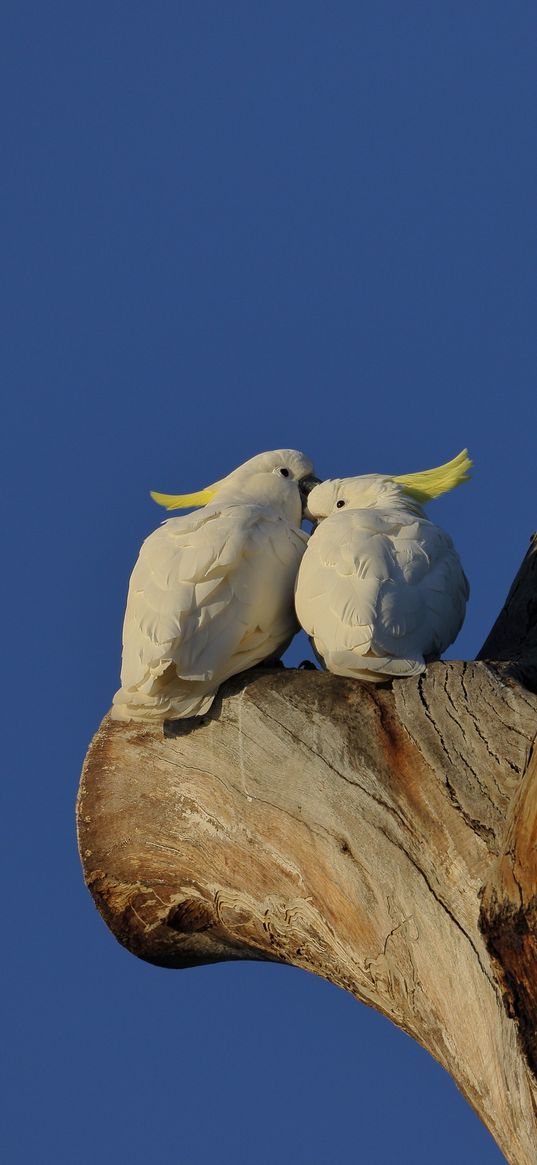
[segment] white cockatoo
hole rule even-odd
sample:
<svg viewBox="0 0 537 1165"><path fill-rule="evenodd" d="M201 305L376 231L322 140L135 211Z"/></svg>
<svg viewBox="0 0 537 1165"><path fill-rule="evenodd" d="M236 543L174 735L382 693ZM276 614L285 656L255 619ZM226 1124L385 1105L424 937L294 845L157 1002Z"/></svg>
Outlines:
<svg viewBox="0 0 537 1165"><path fill-rule="evenodd" d="M259 454L216 483L196 493L176 496L153 493L152 498L169 510L198 507L203 509L165 521L143 544L130 581L123 632L121 687L115 695L111 714L113 719L154 721L203 715L210 707L220 684L227 678L285 650L298 628L293 601L296 573L309 536L300 528L307 494L316 483L312 462L301 452L283 449Z"/></svg>
<svg viewBox="0 0 537 1165"><path fill-rule="evenodd" d="M298 620L311 639L316 654L331 673L379 683L393 676L412 676L424 671L427 662L438 658L457 636L463 621L469 589L458 555L448 534L427 519L421 505L467 480L471 462L465 449L454 460L436 469L406 476L391 477L377 474L325 481L314 488L308 498L308 511L318 524L311 536L299 570L295 597Z"/></svg>

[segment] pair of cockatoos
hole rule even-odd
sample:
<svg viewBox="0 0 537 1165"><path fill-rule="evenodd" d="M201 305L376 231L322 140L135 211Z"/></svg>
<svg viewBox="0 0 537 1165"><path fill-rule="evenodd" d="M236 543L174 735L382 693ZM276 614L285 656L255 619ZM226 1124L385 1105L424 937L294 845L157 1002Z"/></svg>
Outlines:
<svg viewBox="0 0 537 1165"><path fill-rule="evenodd" d="M201 507L188 515L169 519L145 540L131 578L124 624L121 687L113 699L112 718L157 721L203 715L210 707L221 682L233 675L282 654L301 624L310 637L316 654L331 672L374 682L421 673L429 660L437 659L458 634L464 615L469 586L449 535L426 518L422 505L466 480L471 463L465 451L441 468L405 476L372 475L321 482L314 477L312 461L296 450L279 450L255 456L223 479L197 493L176 496L151 494L167 510ZM301 528L303 516L317 524L310 538Z"/></svg>

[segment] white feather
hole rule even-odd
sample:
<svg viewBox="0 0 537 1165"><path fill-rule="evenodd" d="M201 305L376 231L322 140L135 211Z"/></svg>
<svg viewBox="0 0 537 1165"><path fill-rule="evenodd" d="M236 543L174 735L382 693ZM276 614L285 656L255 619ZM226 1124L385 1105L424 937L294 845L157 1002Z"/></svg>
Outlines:
<svg viewBox="0 0 537 1165"><path fill-rule="evenodd" d="M311 536L299 570L295 598L298 620L311 638L316 653L331 672L379 682L390 676L414 675L424 670L427 661L438 657L454 640L463 622L469 586L450 537L441 528L428 521L418 503L405 495L403 488L387 478L371 476L323 483L313 490L308 501L309 511L321 521Z"/></svg>
<svg viewBox="0 0 537 1165"><path fill-rule="evenodd" d="M112 718L156 720L204 714L210 706L220 683L230 676L284 650L298 628L293 603L294 583L308 537L300 528L302 506L298 485L299 478L312 474L311 461L295 451L281 450L252 459L250 477L243 467L222 481L219 496L202 510L168 520L145 540L131 577L124 623L121 686L113 701ZM291 469L289 480L274 474L280 464Z"/></svg>

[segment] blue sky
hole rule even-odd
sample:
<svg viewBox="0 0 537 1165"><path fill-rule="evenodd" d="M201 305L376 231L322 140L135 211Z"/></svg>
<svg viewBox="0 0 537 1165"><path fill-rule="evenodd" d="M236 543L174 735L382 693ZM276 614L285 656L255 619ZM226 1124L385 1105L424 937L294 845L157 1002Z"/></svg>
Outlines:
<svg viewBox="0 0 537 1165"><path fill-rule="evenodd" d="M4 732L8 960L4 960L7 1046L8 1158L12 1163L213 1162L330 1162L497 1165L503 1158L444 1072L406 1036L341 992L294 969L240 964L170 973L139 963L116 944L95 912L81 879L74 835L74 801L83 754L117 686L122 616L129 573L142 540L161 518L147 492L198 489L260 450L293 445L313 456L319 476L414 471L442 462L468 444L475 461L474 482L434 505L434 517L451 531L473 588L467 621L451 656L472 658L489 630L535 525L533 476L535 462L537 91L535 5L522 2L229 3L16 2L3 10L0 71L4 117L1 220L4 422L1 438L7 525L4 682L11 706ZM305 645L296 642L289 660L303 658Z"/></svg>

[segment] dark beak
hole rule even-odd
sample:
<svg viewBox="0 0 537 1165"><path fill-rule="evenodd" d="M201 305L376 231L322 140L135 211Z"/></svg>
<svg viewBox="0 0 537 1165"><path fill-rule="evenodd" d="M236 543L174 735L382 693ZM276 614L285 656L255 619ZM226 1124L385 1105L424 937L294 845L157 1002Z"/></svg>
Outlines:
<svg viewBox="0 0 537 1165"><path fill-rule="evenodd" d="M313 476L305 476L298 482L300 494L302 502L303 511L303 515L310 520L312 520L307 507L307 502L308 496L311 491L316 485L321 484L321 480Z"/></svg>
<svg viewBox="0 0 537 1165"><path fill-rule="evenodd" d="M313 476L306 476L299 480L299 488L303 499L306 499L310 492L316 485L321 484L321 480Z"/></svg>

